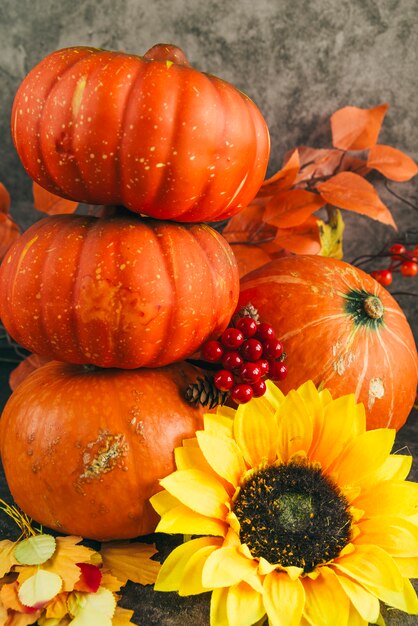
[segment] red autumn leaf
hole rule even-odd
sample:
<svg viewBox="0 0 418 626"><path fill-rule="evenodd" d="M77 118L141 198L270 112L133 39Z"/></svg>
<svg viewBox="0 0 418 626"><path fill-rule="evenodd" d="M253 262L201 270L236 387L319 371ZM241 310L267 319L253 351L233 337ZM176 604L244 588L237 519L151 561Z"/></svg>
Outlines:
<svg viewBox="0 0 418 626"><path fill-rule="evenodd" d="M409 180L418 173L418 168L414 160L400 150L387 145L378 144L371 148L368 155L367 164L370 168L376 169L386 177L392 180L401 182Z"/></svg>
<svg viewBox="0 0 418 626"><path fill-rule="evenodd" d="M266 207L264 215L264 219L267 223L272 224L280 228L291 228L299 225L306 221L307 218L326 204L325 200L319 195L302 189L291 189L293 190L283 191L276 194L271 198Z"/></svg>
<svg viewBox="0 0 418 626"><path fill-rule="evenodd" d="M297 149L291 152L283 167L270 178L264 181L257 195L258 198L261 198L271 196L280 190L289 189L294 183L299 172L300 164L298 151Z"/></svg>
<svg viewBox="0 0 418 626"><path fill-rule="evenodd" d="M0 212L0 260L2 260L6 254L10 247L14 242L20 235L20 231L19 227L13 220L10 215L6 213Z"/></svg>
<svg viewBox="0 0 418 626"><path fill-rule="evenodd" d="M33 182L33 189L34 205L37 210L51 215L64 214L69 214L74 213L79 203L58 196L46 190L35 182Z"/></svg>
<svg viewBox="0 0 418 626"><path fill-rule="evenodd" d="M9 211L11 202L10 197L10 195L5 186L1 183L0 184L0 212L3 213L7 214Z"/></svg>
<svg viewBox="0 0 418 626"><path fill-rule="evenodd" d="M94 593L99 589L102 578L102 574L98 566L93 564L80 562L76 564L81 570L81 575L79 580L75 584L74 588L79 591L90 592Z"/></svg>
<svg viewBox="0 0 418 626"><path fill-rule="evenodd" d="M389 225L396 229L397 227L389 210L386 206L380 199L374 187L367 181L359 175L352 172L341 172L336 175L325 182L318 184L317 189L326 202L337 207L366 215L385 224Z"/></svg>
<svg viewBox="0 0 418 626"><path fill-rule="evenodd" d="M259 242L274 238L276 230L274 227L267 224L263 221L264 207L264 201L252 203L230 219L222 232L223 236L231 243Z"/></svg>
<svg viewBox="0 0 418 626"><path fill-rule="evenodd" d="M35 370L51 360L46 357L42 357L36 354L30 354L27 358L20 362L18 366L12 370L9 376L9 386L13 392L19 384L31 373Z"/></svg>
<svg viewBox="0 0 418 626"><path fill-rule="evenodd" d="M364 109L352 106L347 106L335 112L331 117L332 142L334 147L344 150L363 150L368 149L377 143L377 139L379 134L384 117L388 108L388 104L383 104L369 109Z"/></svg>
<svg viewBox="0 0 418 626"><path fill-rule="evenodd" d="M277 246L295 254L309 254L314 255L319 253L321 249L321 245L318 225L318 221L311 215L304 223L291 229L279 229L274 242Z"/></svg>

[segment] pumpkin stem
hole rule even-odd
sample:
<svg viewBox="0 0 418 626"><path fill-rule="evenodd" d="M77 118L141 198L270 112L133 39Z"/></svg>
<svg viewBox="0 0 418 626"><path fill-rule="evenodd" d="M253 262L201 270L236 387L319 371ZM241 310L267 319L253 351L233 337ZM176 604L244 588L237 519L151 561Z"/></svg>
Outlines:
<svg viewBox="0 0 418 626"><path fill-rule="evenodd" d="M373 295L369 295L364 301L363 305L366 313L370 318L375 320L383 318L384 309L383 305L379 297Z"/></svg>
<svg viewBox="0 0 418 626"><path fill-rule="evenodd" d="M173 64L174 63L178 65L190 67L190 64L184 52L179 48L171 44L156 44L143 55L143 58L152 61L164 61L169 64Z"/></svg>

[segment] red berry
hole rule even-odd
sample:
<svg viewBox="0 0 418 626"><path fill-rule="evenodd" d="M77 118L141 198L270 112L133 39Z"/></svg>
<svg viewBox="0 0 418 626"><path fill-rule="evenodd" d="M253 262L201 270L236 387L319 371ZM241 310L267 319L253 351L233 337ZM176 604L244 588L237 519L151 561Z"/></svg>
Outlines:
<svg viewBox="0 0 418 626"><path fill-rule="evenodd" d="M239 371L239 375L243 382L252 383L260 379L262 372L261 368L257 362L244 362Z"/></svg>
<svg viewBox="0 0 418 626"><path fill-rule="evenodd" d="M243 363L243 359L241 355L236 351L229 351L224 354L222 360L222 364L225 369L230 370L238 369Z"/></svg>
<svg viewBox="0 0 418 626"><path fill-rule="evenodd" d="M404 276L412 277L417 275L418 271L418 264L412 260L410 261L405 261L401 263L400 270L401 274Z"/></svg>
<svg viewBox="0 0 418 626"><path fill-rule="evenodd" d="M221 342L224 347L231 349L235 349L240 347L244 341L244 336L240 330L236 328L232 327L228 327L223 333L221 337Z"/></svg>
<svg viewBox="0 0 418 626"><path fill-rule="evenodd" d="M260 379L252 384L253 394L254 397L259 397L263 396L266 390L266 384L264 380Z"/></svg>
<svg viewBox="0 0 418 626"><path fill-rule="evenodd" d="M224 353L224 350L220 342L215 340L210 340L203 345L201 349L202 356L204 360L211 362L216 362L220 361Z"/></svg>
<svg viewBox="0 0 418 626"><path fill-rule="evenodd" d="M277 361L271 361L269 364L270 368L269 373L269 377L273 380L279 381L284 379L286 377L287 373L287 368L284 364L284 363Z"/></svg>
<svg viewBox="0 0 418 626"><path fill-rule="evenodd" d="M265 322L261 322L258 326L256 334L256 337L262 341L263 342L268 340L274 338L275 334L273 327L269 324Z"/></svg>
<svg viewBox="0 0 418 626"><path fill-rule="evenodd" d="M234 383L234 379L232 375L229 371L225 370L219 370L214 376L214 384L216 388L222 391L229 391L233 387Z"/></svg>
<svg viewBox="0 0 418 626"><path fill-rule="evenodd" d="M248 361L257 361L263 354L263 346L261 342L257 339L253 338L248 338L250 339L245 340L241 347L241 353L244 359Z"/></svg>
<svg viewBox="0 0 418 626"><path fill-rule="evenodd" d="M266 341L263 345L263 354L266 358L271 359L277 359L282 355L283 351L283 345L277 339L273 338Z"/></svg>
<svg viewBox="0 0 418 626"><path fill-rule="evenodd" d="M248 384L243 383L234 386L231 391L231 398L234 402L238 404L242 404L246 403L251 400L254 394L252 387Z"/></svg>
<svg viewBox="0 0 418 626"><path fill-rule="evenodd" d="M389 252L393 260L401 260L403 254L404 256L406 252L406 247L402 244L397 243L393 245L389 248Z"/></svg>
<svg viewBox="0 0 418 626"><path fill-rule="evenodd" d="M391 284L393 279L392 272L388 269L384 269L386 270L376 270L372 272L371 271L371 276L378 282L383 286L387 286Z"/></svg>
<svg viewBox="0 0 418 626"><path fill-rule="evenodd" d="M255 320L248 316L244 316L246 317L239 318L236 323L236 328L240 330L243 334L245 338L251 337L256 333L258 326Z"/></svg>
<svg viewBox="0 0 418 626"><path fill-rule="evenodd" d="M267 359L261 359L257 361L257 363L260 367L261 368L262 376L265 375L267 375L269 371L269 364Z"/></svg>

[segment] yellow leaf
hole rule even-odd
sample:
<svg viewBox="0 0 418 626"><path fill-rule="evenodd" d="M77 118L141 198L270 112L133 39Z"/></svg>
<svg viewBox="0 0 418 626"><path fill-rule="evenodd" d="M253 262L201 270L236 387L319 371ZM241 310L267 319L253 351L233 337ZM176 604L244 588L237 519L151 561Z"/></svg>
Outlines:
<svg viewBox="0 0 418 626"><path fill-rule="evenodd" d="M3 605L8 611L9 609L14 611L23 612L24 608L18 597L18 584L15 580L15 582L3 585L0 590L0 600L2 607Z"/></svg>
<svg viewBox="0 0 418 626"><path fill-rule="evenodd" d="M112 626L127 626L131 625L136 626L134 622L131 621L131 617L132 617L135 611L130 610L117 606L112 621Z"/></svg>
<svg viewBox="0 0 418 626"><path fill-rule="evenodd" d="M100 586L97 592L88 593L84 592L75 592L71 593L68 599L68 605L69 613L79 620L80 623L86 624L86 626L107 624L107 620L111 620L116 608L116 599L112 592ZM91 617L91 622L86 621L87 616ZM96 620L91 616L96 613ZM74 620L74 624L79 623Z"/></svg>
<svg viewBox="0 0 418 626"><path fill-rule="evenodd" d="M56 543L54 537L48 534L38 534L18 542L14 554L20 564L29 565L39 565L50 559L54 553L56 548Z"/></svg>
<svg viewBox="0 0 418 626"><path fill-rule="evenodd" d="M114 576L113 576L111 572L107 570L102 571L102 575L101 586L113 592L118 592L125 583L120 580Z"/></svg>
<svg viewBox="0 0 418 626"><path fill-rule="evenodd" d="M65 617L68 611L67 608L67 603L68 593L66 592L59 593L46 607L45 614L46 618L54 618L59 620Z"/></svg>
<svg viewBox="0 0 418 626"><path fill-rule="evenodd" d="M14 556L14 549L18 542L13 542L7 539L0 541L0 579L11 570L14 565L18 564L18 562Z"/></svg>
<svg viewBox="0 0 418 626"><path fill-rule="evenodd" d="M321 247L320 256L325 256L339 259L343 259L343 242L344 222L341 213L338 209L335 209L330 219L327 223L322 220L318 220L319 232Z"/></svg>
<svg viewBox="0 0 418 626"><path fill-rule="evenodd" d="M125 584L129 580L143 585L154 584L161 565L156 561L150 559L157 551L154 545L132 542L111 542L102 545L100 550L105 568L109 569L114 576Z"/></svg>
<svg viewBox="0 0 418 626"><path fill-rule="evenodd" d="M60 592L62 585L62 579L57 574L40 569L36 573L25 581L20 587L18 593L19 600L25 605L31 607L37 607L44 604L50 600Z"/></svg>
<svg viewBox="0 0 418 626"><path fill-rule="evenodd" d="M80 578L81 574L80 568L75 564L82 562L89 562L93 552L91 549L81 545L78 545L82 539L81 537L69 536L64 537L56 537L57 548L53 556L50 560L43 564L43 570L57 574L63 579L63 591L72 591L76 582Z"/></svg>

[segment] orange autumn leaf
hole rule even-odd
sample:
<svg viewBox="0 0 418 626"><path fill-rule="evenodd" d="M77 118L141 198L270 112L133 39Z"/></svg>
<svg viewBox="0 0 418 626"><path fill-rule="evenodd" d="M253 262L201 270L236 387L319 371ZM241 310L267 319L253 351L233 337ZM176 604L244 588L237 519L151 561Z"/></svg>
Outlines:
<svg viewBox="0 0 418 626"><path fill-rule="evenodd" d="M10 247L14 242L20 235L20 230L18 225L12 219L9 214L0 212L0 261L3 259Z"/></svg>
<svg viewBox="0 0 418 626"><path fill-rule="evenodd" d="M69 214L74 213L79 203L74 201L68 200L54 194L46 190L34 181L32 188L33 189L34 205L37 210L51 215L64 214Z"/></svg>
<svg viewBox="0 0 418 626"><path fill-rule="evenodd" d="M10 199L10 195L5 186L1 183L0 184L0 213L4 213L7 214L10 208L11 201Z"/></svg>
<svg viewBox="0 0 418 626"><path fill-rule="evenodd" d="M31 373L36 369L40 367L51 360L50 358L40 356L36 354L30 354L27 358L20 362L18 366L12 370L9 376L9 386L13 392L19 384Z"/></svg>
<svg viewBox="0 0 418 626"><path fill-rule="evenodd" d="M347 106L335 112L331 117L332 142L334 147L344 150L363 150L368 149L375 145L379 134L384 117L388 108L388 104L383 104L369 109L365 109L352 106Z"/></svg>
<svg viewBox="0 0 418 626"><path fill-rule="evenodd" d="M268 223L280 228L291 228L299 225L305 222L307 218L326 204L325 200L320 195L301 189L293 189L291 190L283 191L276 194L270 199L266 207L264 215L264 220Z"/></svg>
<svg viewBox="0 0 418 626"><path fill-rule="evenodd" d="M269 262L271 259L270 255L264 250L262 246L247 244L232 244L231 247L238 265L239 274L240 278L251 271Z"/></svg>
<svg viewBox="0 0 418 626"><path fill-rule="evenodd" d="M400 150L384 144L377 144L371 148L368 155L367 164L369 167L377 170L387 178L400 182L409 180L415 176L418 172L418 168L414 160Z"/></svg>
<svg viewBox="0 0 418 626"><path fill-rule="evenodd" d="M255 202L246 207L236 215L231 218L221 233L229 243L233 243L260 242L274 238L276 230L273 226L267 224L263 221L264 207L265 202L261 201L259 203Z"/></svg>
<svg viewBox="0 0 418 626"><path fill-rule="evenodd" d="M364 176L371 170L367 166L365 160L336 149L317 149L306 146L298 146L301 164L300 171L295 181L295 185L299 187L305 187L308 185L312 187L323 179L334 175L340 171L354 171L363 176Z"/></svg>
<svg viewBox="0 0 418 626"><path fill-rule="evenodd" d="M311 215L304 223L291 229L278 229L274 242L276 246L296 254L309 254L314 255L319 254L321 248L321 244L318 224L318 220Z"/></svg>
<svg viewBox="0 0 418 626"><path fill-rule="evenodd" d="M262 185L257 194L257 198L261 198L271 196L280 190L289 189L294 184L300 168L300 163L298 151L296 148L289 156L282 168L271 177L265 180Z"/></svg>
<svg viewBox="0 0 418 626"><path fill-rule="evenodd" d="M336 175L325 182L321 183L317 186L318 191L326 202L337 207L365 215L369 217L391 226L396 229L397 227L389 210L379 197L373 186L367 181L359 175L352 172L341 172Z"/></svg>

